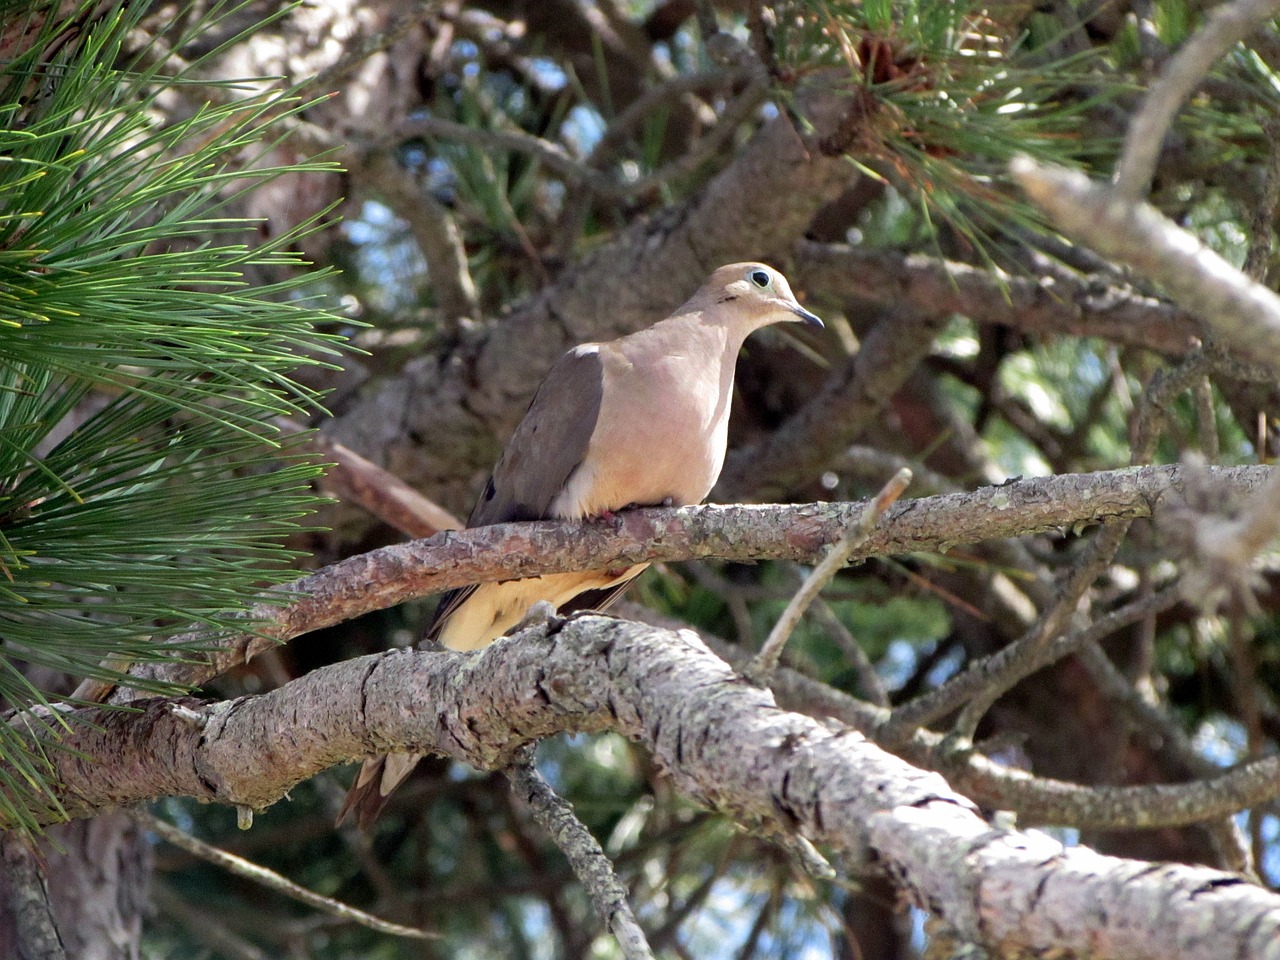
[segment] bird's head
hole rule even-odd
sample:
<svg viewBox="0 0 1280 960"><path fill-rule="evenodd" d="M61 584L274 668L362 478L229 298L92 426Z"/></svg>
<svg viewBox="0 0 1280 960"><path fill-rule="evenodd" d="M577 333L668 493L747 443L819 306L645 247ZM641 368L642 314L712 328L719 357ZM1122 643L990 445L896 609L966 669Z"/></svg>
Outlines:
<svg viewBox="0 0 1280 960"><path fill-rule="evenodd" d="M820 318L803 307L796 299L785 277L778 271L762 263L744 262L724 266L717 269L692 298L689 305L724 317L736 326L745 327L748 332L775 323L787 321L799 322L822 329L823 324Z"/></svg>

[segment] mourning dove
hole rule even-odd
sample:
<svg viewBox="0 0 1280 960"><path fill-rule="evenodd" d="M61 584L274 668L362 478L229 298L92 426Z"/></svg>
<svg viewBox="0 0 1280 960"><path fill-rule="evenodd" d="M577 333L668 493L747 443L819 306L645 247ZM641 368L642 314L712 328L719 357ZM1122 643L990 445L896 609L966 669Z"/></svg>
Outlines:
<svg viewBox="0 0 1280 960"><path fill-rule="evenodd" d="M551 368L499 460L466 526L473 527L518 521L596 517L631 506L699 504L715 484L725 459L736 358L746 337L759 328L782 321L798 321L821 328L821 319L798 304L784 276L762 263L738 263L718 268L685 304L653 326L609 342L582 344L563 355ZM424 637L456 650L472 650L488 644L518 623L536 602L548 601L562 612L606 608L647 567L642 563L622 570L574 572L454 589L444 595ZM362 828L373 821L393 789L409 774L419 755L395 754L366 760L339 815L339 824L353 809Z"/></svg>

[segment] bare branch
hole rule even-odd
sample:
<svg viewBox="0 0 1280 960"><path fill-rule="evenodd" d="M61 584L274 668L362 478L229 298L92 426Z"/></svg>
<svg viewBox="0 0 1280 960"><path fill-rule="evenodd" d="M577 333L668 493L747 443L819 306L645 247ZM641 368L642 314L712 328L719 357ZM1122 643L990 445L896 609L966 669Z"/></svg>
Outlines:
<svg viewBox="0 0 1280 960"><path fill-rule="evenodd" d="M321 911L379 932L411 939L436 939L438 934L389 922L302 887L273 871L206 843L177 828L165 821L142 810L134 810L132 816L148 830L153 832L168 842L206 861L259 885Z"/></svg>
<svg viewBox="0 0 1280 960"><path fill-rule="evenodd" d="M597 911L618 943L625 960L652 960L653 955L646 938L627 901L627 891L617 878L608 857L595 839L574 813L570 804L555 793L534 767L531 751L521 756L506 772L513 788L527 805L539 823L565 855L579 880L590 895Z"/></svg>
<svg viewBox="0 0 1280 960"><path fill-rule="evenodd" d="M1103 255L1125 263L1168 290L1172 298L1197 317L1234 351L1274 370L1280 369L1280 295L1251 280L1188 232L1176 226L1149 205L1124 201L1111 187L1092 182L1084 174L1062 168L1040 165L1025 156L1013 160L1010 170L1035 204L1045 211L1059 228Z"/></svg>
<svg viewBox="0 0 1280 960"><path fill-rule="evenodd" d="M163 883L153 883L151 893L152 899L159 913L199 937L203 947L216 951L229 960L273 960L272 955L252 944L226 927L211 911L194 908L188 895L175 892Z"/></svg>
<svg viewBox="0 0 1280 960"><path fill-rule="evenodd" d="M1148 615L1167 610L1180 600L1178 588L1168 588L1160 593L1134 601L1100 618L1088 627L1065 634L1048 643L1042 642L1040 623L1024 637L988 657L970 664L968 668L937 688L894 710L876 735L878 742L893 744L913 729L930 724L976 698L988 699L993 691L998 696L1032 673L1075 652L1085 645L1102 639Z"/></svg>
<svg viewBox="0 0 1280 960"><path fill-rule="evenodd" d="M911 471L904 467L884 486L876 497L868 501L854 524L834 543L791 599L773 627L762 648L745 671L747 679L766 687L787 641L807 609L838 571L846 565L854 551L866 543L887 509L901 497L911 479Z"/></svg>
<svg viewBox="0 0 1280 960"><path fill-rule="evenodd" d="M392 133L373 146L387 151L403 140L416 138L436 139L468 144L487 150L513 151L530 155L564 178L573 186L585 186L602 193L611 193L620 186L612 177L590 167L572 155L561 145L518 129L495 130L478 127L430 115L422 115L404 119Z"/></svg>
<svg viewBox="0 0 1280 960"><path fill-rule="evenodd" d="M284 640L438 591L477 582L537 576L547 573L700 558L813 561L863 512L863 503L784 506L712 506L624 511L611 520L590 522L552 521L491 526L445 533L431 539L382 548L332 565L278 589L281 605L260 604L251 611L255 633L219 639L215 648L199 655L186 651L179 662L135 666L132 676L198 685ZM953 545L1150 516L1154 503L1168 491L1181 487L1181 467L1156 467L1020 481L967 493L904 501L890 508L872 536L854 553L853 558L945 549ZM1271 476L1275 467L1213 468L1215 482L1242 490L1254 490ZM198 637L211 646L215 638Z"/></svg>
<svg viewBox="0 0 1280 960"><path fill-rule="evenodd" d="M1114 180L1116 194L1119 199L1132 203L1139 202L1149 189L1165 136L1178 110L1200 84L1214 64L1232 48L1280 12L1279 0L1235 0L1209 12L1204 26L1165 65L1160 77L1149 91L1138 113L1129 124L1121 157L1117 164Z"/></svg>
<svg viewBox="0 0 1280 960"><path fill-rule="evenodd" d="M828 604L820 597L816 597L810 609L814 617L849 661L857 676L861 694L873 704L883 707L889 707L890 698L883 681L870 658Z"/></svg>
<svg viewBox="0 0 1280 960"><path fill-rule="evenodd" d="M255 807L275 801L295 782L333 763L395 748L438 752L486 769L505 765L531 740L564 731L615 730L644 743L684 795L751 821L770 822L860 861L870 853L909 894L968 940L998 950L1097 954L1101 942L1109 955L1137 960L1214 960L1227 955L1266 957L1280 941L1280 897L1217 870L1105 858L1085 848L1066 849L1048 837L993 828L937 775L922 773L847 730L837 730L777 708L770 693L748 685L688 633L674 633L589 615L531 630L472 654L406 651L323 667L271 693L215 705L202 731L151 704L135 715L89 710L66 741L71 750L53 752L68 807L80 816L105 803L130 802L152 793L187 794ZM431 709L406 709L406 704L431 704Z"/></svg>
<svg viewBox="0 0 1280 960"><path fill-rule="evenodd" d="M966 742L972 742L981 719L995 702L1017 683L1037 670L1036 661L1073 619L1082 599L1098 577L1111 562L1128 532L1131 520L1122 520L1097 532L1089 542L1081 557L1061 579L1058 594L1051 606L1041 614L1033 628L1019 643L1020 648L1009 660L1002 671L973 696L961 711L955 723L954 732Z"/></svg>
<svg viewBox="0 0 1280 960"><path fill-rule="evenodd" d="M951 750L949 737L924 729L916 729L905 739L883 736L891 712L854 698L816 680L784 667L775 672L772 687L783 706L815 717L838 719L912 764L944 774L953 785L987 808L1015 811L1021 823L1109 829L1177 827L1231 816L1240 811L1273 800L1280 791L1280 758L1271 757L1241 765L1225 772L1193 752L1198 780L1186 783L1120 787L1076 784L1035 775L992 760L979 752ZM737 669L745 668L751 654L721 640L703 636L711 649ZM1094 643L1081 648L1081 657L1105 657ZM1185 735L1161 716L1169 731L1185 742ZM1112 677L1132 691L1108 660ZM664 618L646 616L646 622Z"/></svg>

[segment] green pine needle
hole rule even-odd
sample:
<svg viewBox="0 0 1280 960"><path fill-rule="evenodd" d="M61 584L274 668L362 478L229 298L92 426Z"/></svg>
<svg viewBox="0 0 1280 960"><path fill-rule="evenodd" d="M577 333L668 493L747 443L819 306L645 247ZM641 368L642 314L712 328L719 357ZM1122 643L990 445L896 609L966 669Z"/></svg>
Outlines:
<svg viewBox="0 0 1280 960"><path fill-rule="evenodd" d="M0 478L0 702L34 719L27 730L0 724L0 825L30 830L60 812L49 791L49 754L66 728L48 693L29 680L21 664L109 682L123 678L111 664L192 655L222 635L254 628L243 614L271 585L291 579L293 554L283 541L320 502L311 486L320 469L282 443L272 417L316 413L320 398L293 380L297 369L336 357L342 338L326 331L345 323L314 304L317 279L291 248L320 218L261 247L245 242L251 225L227 213L243 192L282 174L332 169L322 162L257 168L243 159L273 147L302 103L287 93L260 93L203 107L167 126L154 100L165 87L194 80L162 76L163 61L129 67L125 44L147 5L121 3L99 17L52 62L40 57L59 20L50 15L32 47L0 71ZM189 27L192 36L239 6L216 3ZM177 647L162 640L202 630L202 639ZM278 278L255 287L248 274Z"/></svg>

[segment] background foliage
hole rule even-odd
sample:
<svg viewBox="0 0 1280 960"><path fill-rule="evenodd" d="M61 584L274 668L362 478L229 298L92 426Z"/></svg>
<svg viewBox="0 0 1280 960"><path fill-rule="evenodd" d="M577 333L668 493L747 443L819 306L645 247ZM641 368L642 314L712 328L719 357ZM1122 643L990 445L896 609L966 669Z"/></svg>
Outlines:
<svg viewBox="0 0 1280 960"><path fill-rule="evenodd" d="M10 707L47 702L41 679L64 673L112 682L123 664L161 657L160 640L198 625L214 632L243 627L235 615L273 581L294 577L283 539L318 502L309 487L319 468L282 452L271 417L316 412L319 394L291 379L297 369L334 354L337 340L317 329L335 318L307 302L305 286L322 281L323 272L305 278L287 241L248 246L244 221L228 210L236 195L285 172L280 168L242 169L242 157L262 144L270 119L297 106L278 96L249 97L170 121L159 102L160 93L185 81L140 64L140 52L123 48L145 11L111 6L86 26L73 56L45 56L63 23L45 19L29 50L7 63L0 95L0 194L6 199L0 234L0 566L0 698ZM27 782L0 773L6 819L25 817L22 799L43 782L40 760L11 726L2 725L0 748ZM250 266L290 271L295 278L248 289L243 275ZM218 23L211 10L193 28ZM304 163L293 170L317 172L325 165Z"/></svg>
<svg viewBox="0 0 1280 960"><path fill-rule="evenodd" d="M740 370L733 440L738 447L767 437L837 376L876 334L929 312L897 285L917 253L975 266L988 282L987 304L939 310L947 321L928 354L841 459L791 486L784 499L853 499L875 489L899 462L916 467L918 494L1129 465L1132 420L1155 373L1179 362L1158 292L1068 244L1039 222L1003 172L1015 151L1109 175L1130 114L1166 59L1204 21L1205 5L1187 1L968 5L946 2L87 3L42 19L40 3L5 8L4 122L0 130L0 697L25 705L58 681L23 666L69 671L78 680L111 652L133 659L154 653L154 640L199 624L214 630L282 571L280 538L312 503L312 468L271 448L277 416L318 423L316 397L327 390L336 435L463 515L533 384L559 348L549 332L489 371L475 359L482 344L540 292L568 287L593 256L618 257L619 286L591 291L598 325L553 333L573 340L611 334L610 316L630 303L628 237L638 224L679 223L714 183L727 182L764 129L787 120L813 160L848 164L848 184L821 205L802 232L735 237L733 259L768 257L784 268L830 325L823 339L763 335L747 347ZM154 913L142 939L150 956L579 958L614 956L565 862L512 799L505 780L427 760L369 837L332 829L343 773L309 781L252 829L234 831L235 812L168 800L157 811L184 828L316 890L441 933L441 942L410 943L322 918L163 845L155 850ZM656 949L665 957L911 957L926 941L919 916L896 909L891 886L874 874L851 886L806 877L779 848L681 800L641 751L613 736L542 744L539 765L615 859ZM897 703L905 702L1020 634L1037 579L1070 570L1089 545L1088 532L876 561L845 573L824 596ZM1162 155L1151 201L1235 262L1271 275L1280 41L1274 29L1234 50L1180 115ZM1269 568L1251 640L1181 604L1109 639L1108 653L1144 695L1170 710L1203 759L1225 764L1273 750L1278 730L1276 597ZM995 705L979 737L999 761L1086 785L1175 781L1192 774L1131 725L1073 660L1032 677ZM754 646L795 587L785 567L695 564L648 573L633 598L734 641ZM1277 408L1273 387L1215 377L1211 390L1178 397L1155 460L1174 462L1185 449L1205 451L1223 464L1267 459ZM400 608L307 638L220 679L206 692L222 696L270 688L315 666L416 639L428 607ZM1167 582L1176 574L1160 532L1140 523L1088 595L1098 615ZM1046 826L1109 853L1224 864L1212 835L1203 829L1082 832L1069 823ZM1151 327L1045 330L1008 284L1029 276L1083 314L1128 297L1147 298ZM350 505L321 515L335 532L292 533L288 548L320 563L389 541L398 535ZM871 697L838 633L814 620L801 626L792 662L833 686ZM818 244L884 253L858 291L814 267ZM1262 882L1274 885L1278 822L1269 808L1242 815ZM719 218L728 222L788 184L748 173ZM363 354L332 354L323 330L350 332ZM645 290L657 317L689 291ZM378 406L389 395L423 397L389 416ZM308 159L328 150L345 174Z"/></svg>

